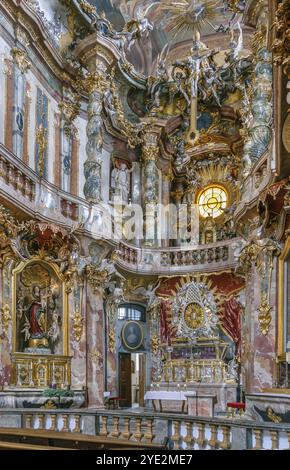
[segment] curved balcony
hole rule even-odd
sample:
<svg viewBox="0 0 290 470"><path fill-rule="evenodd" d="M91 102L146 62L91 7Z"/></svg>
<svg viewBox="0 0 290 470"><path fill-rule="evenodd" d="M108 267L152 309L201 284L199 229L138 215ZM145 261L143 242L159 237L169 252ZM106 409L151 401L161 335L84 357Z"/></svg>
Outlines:
<svg viewBox="0 0 290 470"><path fill-rule="evenodd" d="M114 246L118 246L116 262L119 267L127 271L143 274L185 274L189 272L204 272L221 271L227 269L233 269L236 265L235 251L240 245L241 239L237 238L206 245L165 248L140 248L123 241L116 240L112 234L112 220L109 205L98 205L90 206L84 199L72 195L61 190L52 184L38 177L36 173L3 146L0 143L0 196L5 202L26 214L27 216L66 227L72 227L82 223L82 233L94 239L102 239Z"/></svg>
<svg viewBox="0 0 290 470"><path fill-rule="evenodd" d="M127 271L137 272L144 274L184 274L198 272L213 272L234 269L237 264L237 253L242 242L239 237L234 239L218 242L213 244L184 247L174 247L165 249L155 248L138 248L123 242L119 244L117 264Z"/></svg>

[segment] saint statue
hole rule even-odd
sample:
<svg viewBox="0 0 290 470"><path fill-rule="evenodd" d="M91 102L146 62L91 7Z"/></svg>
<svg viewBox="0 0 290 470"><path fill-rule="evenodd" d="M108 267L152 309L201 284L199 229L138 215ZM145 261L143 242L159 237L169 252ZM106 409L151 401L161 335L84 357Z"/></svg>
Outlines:
<svg viewBox="0 0 290 470"><path fill-rule="evenodd" d="M24 315L24 320L21 332L24 334L25 342L28 343L28 347L33 349L42 348L49 348L50 342L55 343L59 336L59 315L57 311L56 299L52 287L46 288L46 293L42 295L41 292L41 288L37 285L33 285L31 292L31 297L29 303L28 303L22 292L18 298L17 307L18 318L21 320Z"/></svg>
<svg viewBox="0 0 290 470"><path fill-rule="evenodd" d="M111 186L114 191L114 196L118 198L123 204L128 204L130 191L130 173L132 173L135 165L133 163L131 171L123 161L120 165L116 166L112 172Z"/></svg>
<svg viewBox="0 0 290 470"><path fill-rule="evenodd" d="M35 285L32 289L32 300L30 304L27 309L27 317L29 324L29 347L48 347L48 341L46 335L46 298L44 302L41 296L41 291L39 286Z"/></svg>

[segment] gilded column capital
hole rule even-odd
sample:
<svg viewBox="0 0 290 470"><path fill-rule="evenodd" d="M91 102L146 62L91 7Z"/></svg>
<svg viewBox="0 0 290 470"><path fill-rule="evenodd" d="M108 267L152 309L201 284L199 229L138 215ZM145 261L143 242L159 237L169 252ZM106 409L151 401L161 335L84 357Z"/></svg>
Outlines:
<svg viewBox="0 0 290 470"><path fill-rule="evenodd" d="M86 269L87 279L88 283L93 287L95 293L99 289L103 287L105 283L108 279L109 275L108 271L105 269L100 269L93 265L87 265Z"/></svg>
<svg viewBox="0 0 290 470"><path fill-rule="evenodd" d="M89 73L83 80L82 78L82 84L84 88L88 93L89 94L96 92L98 92L102 95L108 87L109 86L107 77L104 68L99 67L98 69L94 71Z"/></svg>
<svg viewBox="0 0 290 470"><path fill-rule="evenodd" d="M159 147L151 146L143 146L142 151L142 158L144 162L154 161L155 162L159 154Z"/></svg>

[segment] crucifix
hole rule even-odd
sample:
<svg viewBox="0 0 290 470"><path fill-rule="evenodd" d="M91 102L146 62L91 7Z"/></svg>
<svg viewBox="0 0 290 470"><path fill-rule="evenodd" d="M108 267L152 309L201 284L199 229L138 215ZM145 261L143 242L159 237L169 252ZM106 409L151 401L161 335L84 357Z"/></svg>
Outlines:
<svg viewBox="0 0 290 470"><path fill-rule="evenodd" d="M193 37L193 46L191 50L191 55L188 59L187 64L189 71L189 76L191 95L190 123L190 126L187 135L186 139L188 143L193 143L198 136L197 123L198 116L197 115L198 84L200 77L202 68L201 65L204 58L208 56L210 52L206 46L200 40L200 33L196 30Z"/></svg>

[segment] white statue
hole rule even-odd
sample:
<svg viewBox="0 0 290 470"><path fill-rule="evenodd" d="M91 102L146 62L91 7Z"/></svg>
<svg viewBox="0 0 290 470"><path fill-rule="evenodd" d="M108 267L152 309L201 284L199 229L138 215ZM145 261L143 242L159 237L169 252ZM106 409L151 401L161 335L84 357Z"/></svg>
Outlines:
<svg viewBox="0 0 290 470"><path fill-rule="evenodd" d="M56 343L60 335L59 319L59 315L55 310L52 314L52 322L50 327L48 331L48 335L51 339L53 343Z"/></svg>
<svg viewBox="0 0 290 470"><path fill-rule="evenodd" d="M123 202L121 203L128 204L130 189L130 175L133 171L136 163L133 163L132 168L128 169L125 163L122 162L119 167L115 167L112 172L111 181L111 186L114 192L114 196Z"/></svg>
<svg viewBox="0 0 290 470"><path fill-rule="evenodd" d="M147 289L144 287L139 287L132 292L135 294L139 294L147 298L147 309L150 310L154 307L159 303L159 300L156 294L156 291L160 285L161 281L159 281L155 286L153 283L149 283Z"/></svg>

